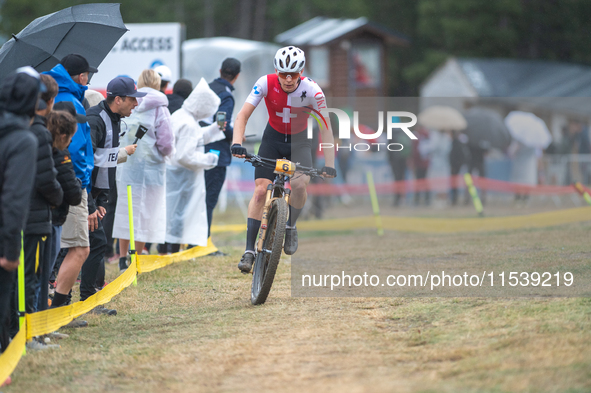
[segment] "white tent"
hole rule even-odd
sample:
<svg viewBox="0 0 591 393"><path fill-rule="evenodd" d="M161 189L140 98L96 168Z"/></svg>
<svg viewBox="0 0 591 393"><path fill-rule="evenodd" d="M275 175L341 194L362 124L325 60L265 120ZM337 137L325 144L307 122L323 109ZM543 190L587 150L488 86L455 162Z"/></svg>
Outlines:
<svg viewBox="0 0 591 393"><path fill-rule="evenodd" d="M225 37L216 37L214 38L195 39L185 41L182 46L182 61L183 77L192 81L194 87L202 77L209 83L219 76L219 70L224 59L231 56L241 61L241 73L234 87L235 106L232 121L240 110L257 79L262 76L274 72L273 61L274 56L279 46L268 43ZM258 137L248 140L260 139L268 119L267 111L263 104L259 104L248 123L246 135L255 133Z"/></svg>

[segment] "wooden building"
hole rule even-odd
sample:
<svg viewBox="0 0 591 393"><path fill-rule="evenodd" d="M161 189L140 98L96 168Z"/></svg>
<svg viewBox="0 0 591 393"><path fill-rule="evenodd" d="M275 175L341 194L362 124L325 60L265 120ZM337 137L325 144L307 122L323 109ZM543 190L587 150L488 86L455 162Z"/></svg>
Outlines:
<svg viewBox="0 0 591 393"><path fill-rule="evenodd" d="M338 97L378 97L387 95L388 77L388 59L387 52L390 46L409 46L409 39L401 34L370 22L364 17L353 19L334 19L323 17L316 17L308 21L276 36L275 41L283 46L294 45L306 51L306 63L305 73L317 82L323 89L327 96Z"/></svg>

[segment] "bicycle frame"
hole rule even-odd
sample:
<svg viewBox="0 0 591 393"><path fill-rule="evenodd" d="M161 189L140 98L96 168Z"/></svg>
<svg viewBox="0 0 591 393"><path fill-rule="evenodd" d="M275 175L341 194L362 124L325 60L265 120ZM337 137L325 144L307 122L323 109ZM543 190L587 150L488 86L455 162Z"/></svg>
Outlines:
<svg viewBox="0 0 591 393"><path fill-rule="evenodd" d="M267 159L254 155L247 155L247 160L255 159L255 162L249 161L255 166L265 166L274 168L275 177L274 181L267 186L266 196L261 223L261 228L256 248L258 253L265 251L262 246L265 239L268 225L268 215L270 207L273 201L279 198L284 198L287 205L289 207L291 190L285 188L285 184L297 171L309 176L318 176L318 172L313 168L299 167L298 164L285 159L279 159L275 160ZM289 209L287 213L289 218Z"/></svg>
<svg viewBox="0 0 591 393"><path fill-rule="evenodd" d="M262 246L265 239L268 221L268 214L270 206L275 199L284 198L288 206L289 206L291 190L285 188L285 183L289 178L288 176L277 174L273 182L268 185L266 195L265 204L263 208L263 213L261 223L261 229L257 245L257 252L263 252ZM288 220L289 218L289 210L288 212Z"/></svg>

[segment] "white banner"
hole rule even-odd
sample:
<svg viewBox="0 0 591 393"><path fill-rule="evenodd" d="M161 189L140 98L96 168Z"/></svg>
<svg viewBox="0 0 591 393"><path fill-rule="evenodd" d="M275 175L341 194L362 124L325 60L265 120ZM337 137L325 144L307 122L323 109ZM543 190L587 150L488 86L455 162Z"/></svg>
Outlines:
<svg viewBox="0 0 591 393"><path fill-rule="evenodd" d="M167 65L172 71L172 80L168 87L171 89L175 81L180 78L180 59L182 27L181 23L155 23L153 24L125 24L129 31L125 33L98 67L99 72L93 75L88 88L101 91L105 91L109 81L118 76L123 75L129 76L136 81L142 71L161 65Z"/></svg>

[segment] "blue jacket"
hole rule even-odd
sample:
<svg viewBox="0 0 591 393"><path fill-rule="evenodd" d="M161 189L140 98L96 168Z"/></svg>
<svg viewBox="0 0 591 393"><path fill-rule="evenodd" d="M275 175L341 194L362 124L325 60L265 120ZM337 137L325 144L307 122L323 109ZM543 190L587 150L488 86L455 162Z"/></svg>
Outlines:
<svg viewBox="0 0 591 393"><path fill-rule="evenodd" d="M72 139L70 146L68 147L76 176L82 181L82 188L86 188L89 195L91 191L91 176L94 166L94 157L90 129L88 123L78 123L78 128ZM49 71L43 72L53 77L56 81L59 87L59 92L54 102L69 101L74 104L77 113L87 115L82 103L87 86L83 86L74 82L68 73L62 65L58 64Z"/></svg>
<svg viewBox="0 0 591 393"><path fill-rule="evenodd" d="M212 149L220 151L218 166L230 166L232 156L230 150L231 142L233 138L233 128L230 123L232 118L235 101L232 92L235 88L228 81L222 78L218 78L208 85L220 98L221 100L218 110L226 112L227 126L224 132L226 139L225 139L205 145L205 151L208 152ZM215 116L207 123L210 124L216 120Z"/></svg>

